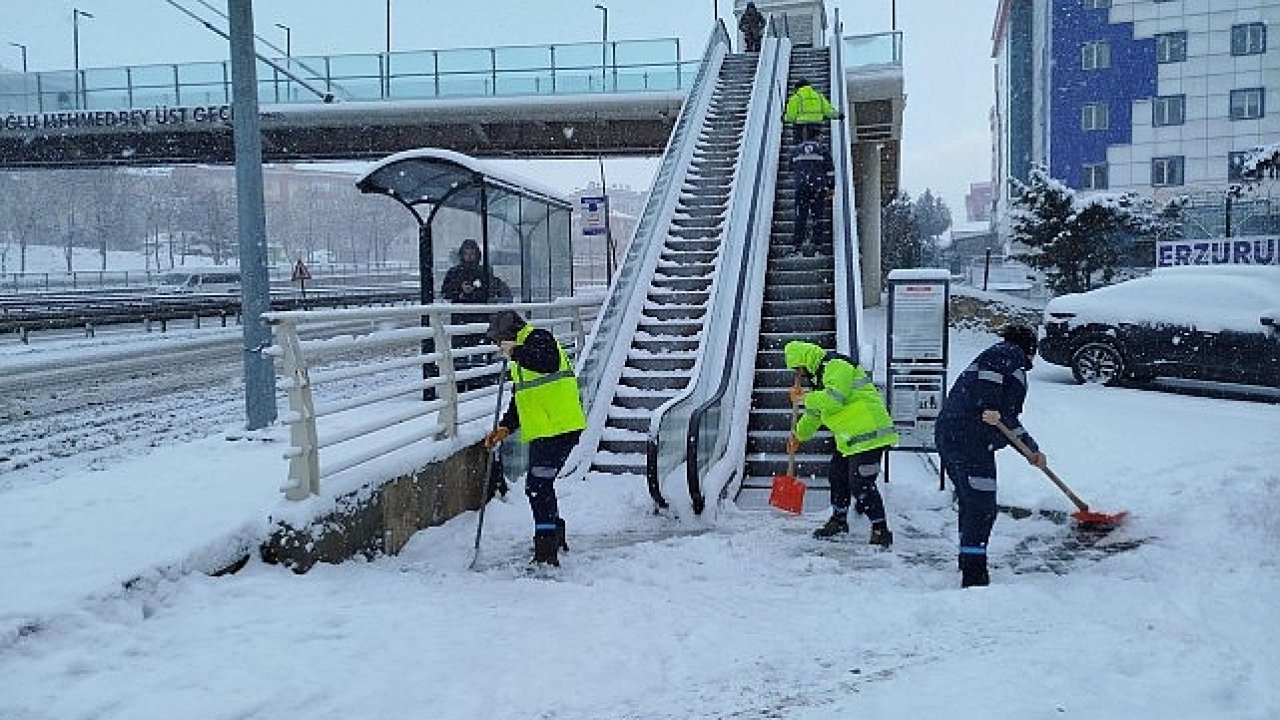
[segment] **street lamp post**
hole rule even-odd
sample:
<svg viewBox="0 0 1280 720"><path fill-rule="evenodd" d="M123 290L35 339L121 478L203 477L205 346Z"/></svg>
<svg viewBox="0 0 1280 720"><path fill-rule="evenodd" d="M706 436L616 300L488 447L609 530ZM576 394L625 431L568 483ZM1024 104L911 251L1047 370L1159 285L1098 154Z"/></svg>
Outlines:
<svg viewBox="0 0 1280 720"><path fill-rule="evenodd" d="M386 0L386 11L385 15L386 19L386 47L385 51L387 54L391 53L392 44L391 39L392 35L391 30L391 0Z"/></svg>
<svg viewBox="0 0 1280 720"><path fill-rule="evenodd" d="M79 18L82 16L90 19L94 19L94 15L88 12L73 8L73 54L74 76L74 87L76 98L76 107L78 109L84 106L83 97L83 89L80 74L79 49Z"/></svg>
<svg viewBox="0 0 1280 720"><path fill-rule="evenodd" d="M9 42L9 45L19 48L21 52L22 64L22 71L25 75L28 71L27 56L27 47L26 45L14 42Z"/></svg>
<svg viewBox="0 0 1280 720"><path fill-rule="evenodd" d="M275 22L275 26L285 31L286 37L286 45L285 49L286 57L286 67L292 72L291 61L291 28L283 23ZM286 80L286 88L285 97L287 101L292 100L292 92L291 81Z"/></svg>
<svg viewBox="0 0 1280 720"><path fill-rule="evenodd" d="M595 4L595 8L602 11L602 60L601 64L602 80L602 91L607 91L608 34L608 8L601 4Z"/></svg>

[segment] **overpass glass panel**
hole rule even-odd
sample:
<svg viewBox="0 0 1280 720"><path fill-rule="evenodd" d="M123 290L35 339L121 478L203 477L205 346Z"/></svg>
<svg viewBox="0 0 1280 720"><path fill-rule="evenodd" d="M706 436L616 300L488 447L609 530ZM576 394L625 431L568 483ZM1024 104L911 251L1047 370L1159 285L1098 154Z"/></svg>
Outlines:
<svg viewBox="0 0 1280 720"><path fill-rule="evenodd" d="M844 53L846 70L855 70L861 67L883 65L902 66L902 35L899 31L867 35L844 37Z"/></svg>

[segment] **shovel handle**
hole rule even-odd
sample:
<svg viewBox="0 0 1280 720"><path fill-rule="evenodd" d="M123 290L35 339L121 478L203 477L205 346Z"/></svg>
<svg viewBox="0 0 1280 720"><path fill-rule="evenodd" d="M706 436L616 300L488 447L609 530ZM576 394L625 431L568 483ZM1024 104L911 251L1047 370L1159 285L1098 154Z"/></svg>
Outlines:
<svg viewBox="0 0 1280 720"><path fill-rule="evenodd" d="M1067 486L1047 465L1039 467L1044 473L1077 507L1080 511L1089 512L1089 506ZM1034 453L1028 446L1001 421L997 420L995 425L1018 451L1029 460Z"/></svg>
<svg viewBox="0 0 1280 720"><path fill-rule="evenodd" d="M798 403L792 401L791 406L791 410L790 433L794 433L798 417ZM795 453L788 448L788 457L787 476L794 477L795 459ZM801 388L800 371L796 369L792 387L797 388Z"/></svg>

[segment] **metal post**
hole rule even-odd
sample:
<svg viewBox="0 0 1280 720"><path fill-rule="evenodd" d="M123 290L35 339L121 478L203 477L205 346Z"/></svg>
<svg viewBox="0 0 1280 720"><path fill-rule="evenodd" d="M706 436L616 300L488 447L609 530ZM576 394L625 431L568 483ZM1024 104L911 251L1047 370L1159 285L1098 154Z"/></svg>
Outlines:
<svg viewBox="0 0 1280 720"><path fill-rule="evenodd" d="M392 52L391 7L391 0L386 0L386 40L385 51L388 55Z"/></svg>
<svg viewBox="0 0 1280 720"><path fill-rule="evenodd" d="M292 70L291 55L291 28L284 24L278 22L273 24L279 28L284 30L286 34L286 46L285 50L286 60L286 66L290 71ZM292 89L288 80L286 80L285 93L285 101L292 101Z"/></svg>
<svg viewBox="0 0 1280 720"><path fill-rule="evenodd" d="M74 75L74 89L76 96L76 109L81 109L84 105L82 94L84 90L80 75L79 48L79 37L78 22L80 15L91 19L95 17L93 14L73 8L73 53Z"/></svg>
<svg viewBox="0 0 1280 720"><path fill-rule="evenodd" d="M596 4L595 8L602 11L602 58L601 63L602 85L602 92L607 91L607 81L608 33L608 8L601 4Z"/></svg>
<svg viewBox="0 0 1280 720"><path fill-rule="evenodd" d="M988 290L991 256L992 252L989 247L985 252L984 270L983 277L983 284L982 288L985 292Z"/></svg>
<svg viewBox="0 0 1280 720"><path fill-rule="evenodd" d="M233 127L236 163L237 208L242 289L244 359L247 429L254 430L269 426L276 418L274 369L271 357L263 352L271 343L271 331L262 321L262 315L270 309L262 164L262 142L258 107L252 0L228 0L228 13L233 93Z"/></svg>
<svg viewBox="0 0 1280 720"><path fill-rule="evenodd" d="M27 54L27 47L26 45L14 42L9 42L9 45L19 48L21 52L22 64L22 71L25 75L28 71Z"/></svg>

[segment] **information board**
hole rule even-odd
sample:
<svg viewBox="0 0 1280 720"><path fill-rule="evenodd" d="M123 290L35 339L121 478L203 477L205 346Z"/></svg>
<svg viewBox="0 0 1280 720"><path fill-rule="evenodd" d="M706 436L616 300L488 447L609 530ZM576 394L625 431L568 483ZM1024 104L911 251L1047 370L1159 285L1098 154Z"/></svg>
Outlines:
<svg viewBox="0 0 1280 720"><path fill-rule="evenodd" d="M941 269L892 270L888 276L889 306L887 329L887 403L891 418L899 438L898 450L931 451L936 449L934 429L947 390L949 271Z"/></svg>
<svg viewBox="0 0 1280 720"><path fill-rule="evenodd" d="M603 196L584 196L579 199L582 222L582 234L585 236L606 235L607 198Z"/></svg>
<svg viewBox="0 0 1280 720"><path fill-rule="evenodd" d="M945 396L946 378L945 371L918 371L891 374L888 388L891 417L895 430L899 436L899 449L931 449L935 447L934 430L938 414Z"/></svg>
<svg viewBox="0 0 1280 720"><path fill-rule="evenodd" d="M948 294L946 283L910 281L891 284L892 333L890 362L914 362L925 361L940 362L944 356L946 303Z"/></svg>

